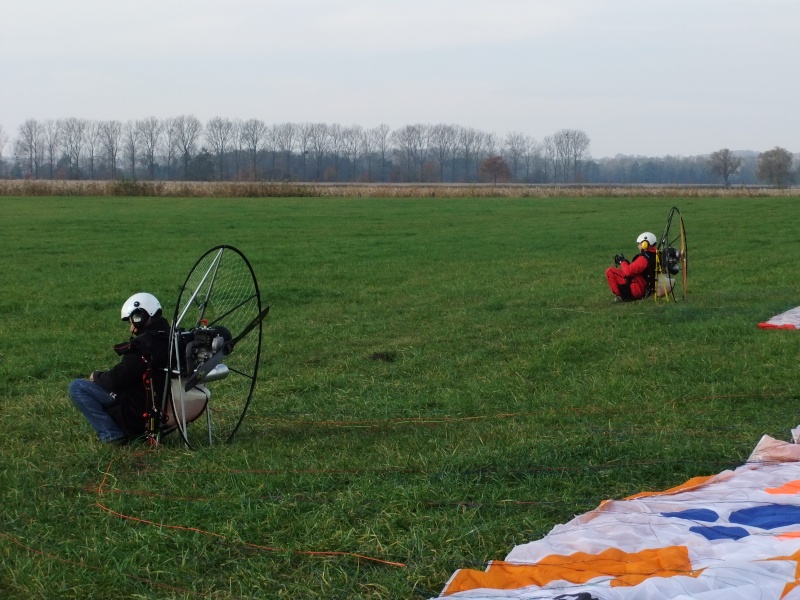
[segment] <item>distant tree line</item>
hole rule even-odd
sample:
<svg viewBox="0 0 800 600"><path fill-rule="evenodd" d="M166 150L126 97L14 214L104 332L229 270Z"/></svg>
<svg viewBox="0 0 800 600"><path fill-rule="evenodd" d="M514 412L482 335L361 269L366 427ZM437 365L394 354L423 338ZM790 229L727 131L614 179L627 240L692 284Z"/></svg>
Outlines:
<svg viewBox="0 0 800 600"><path fill-rule="evenodd" d="M149 118L124 122L115 120L101 121L75 118L39 120L29 118L19 128L13 144L0 125L0 177L44 179L108 179L222 181L279 181L441 183L506 182L545 184L572 183L618 184L706 184L743 185L761 182L786 187L795 181L794 158L787 150L778 147L765 153L735 153L725 148L707 156L679 157L622 156L595 160L590 157L590 138L582 130L562 129L540 140L520 132L509 132L505 137L454 124L413 124L393 130L385 124L372 128L321 123L283 123L270 125L259 119L237 120L215 117L204 124L191 114L165 119ZM13 149L13 157L2 157L6 145Z"/></svg>

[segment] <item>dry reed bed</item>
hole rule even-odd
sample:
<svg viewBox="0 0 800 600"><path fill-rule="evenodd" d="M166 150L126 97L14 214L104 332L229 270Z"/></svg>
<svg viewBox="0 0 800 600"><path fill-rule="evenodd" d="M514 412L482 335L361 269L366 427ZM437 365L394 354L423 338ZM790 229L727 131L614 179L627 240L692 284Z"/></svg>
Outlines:
<svg viewBox="0 0 800 600"><path fill-rule="evenodd" d="M253 197L353 197L376 198L453 198L496 197L519 198L591 197L788 197L800 196L799 188L695 186L667 185L566 185L490 184L349 184L274 182L178 182L136 181L0 180L0 196L123 196L222 198Z"/></svg>

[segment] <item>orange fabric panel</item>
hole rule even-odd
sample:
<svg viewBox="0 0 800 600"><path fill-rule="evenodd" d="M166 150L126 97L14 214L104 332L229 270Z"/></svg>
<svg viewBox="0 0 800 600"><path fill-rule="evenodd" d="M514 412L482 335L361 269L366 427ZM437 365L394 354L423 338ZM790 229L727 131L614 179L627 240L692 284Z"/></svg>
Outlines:
<svg viewBox="0 0 800 600"><path fill-rule="evenodd" d="M533 585L543 586L555 581L562 580L578 584L586 583L598 577L610 577L610 586L632 586L652 577L697 576L701 571L693 571L687 548L683 546L672 546L663 548L648 549L635 553L628 553L616 548L610 548L598 554L577 553L566 556L560 555L551 555L532 565L501 562L493 562L485 572L468 569L458 570L444 592L445 596L468 590L483 588L508 590Z"/></svg>
<svg viewBox="0 0 800 600"><path fill-rule="evenodd" d="M787 583L784 588L781 598L782 598L789 594L792 590L800 585L800 551L790 555L775 557L769 560L791 560L796 562L797 566L795 572L795 581Z"/></svg>
<svg viewBox="0 0 800 600"><path fill-rule="evenodd" d="M776 488L766 488L766 492L770 494L777 495L784 495L782 494L795 495L800 493L800 480L794 480Z"/></svg>
<svg viewBox="0 0 800 600"><path fill-rule="evenodd" d="M702 476L692 478L684 483L669 489L663 491L649 492L642 492L625 498L625 500L637 499L638 498L672 494L685 491L699 487L703 485L710 479L717 476L716 475Z"/></svg>

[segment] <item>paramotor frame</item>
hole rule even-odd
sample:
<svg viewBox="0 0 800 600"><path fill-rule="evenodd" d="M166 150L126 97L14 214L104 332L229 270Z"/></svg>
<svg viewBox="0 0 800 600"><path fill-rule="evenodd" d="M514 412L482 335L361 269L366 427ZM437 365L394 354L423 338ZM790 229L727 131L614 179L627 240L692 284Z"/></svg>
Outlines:
<svg viewBox="0 0 800 600"><path fill-rule="evenodd" d="M262 342L262 322L270 308L262 309L260 291L252 266L242 252L230 245L219 245L210 249L196 261L180 290L170 331L170 374L161 397L161 423L157 436L177 429L186 445L193 448L231 441L243 422L256 386Z"/></svg>
<svg viewBox="0 0 800 600"><path fill-rule="evenodd" d="M656 300L663 298L674 301L678 298L686 300L688 277L688 249L684 221L680 211L677 207L672 207L669 212L664 231L657 245L656 272Z"/></svg>

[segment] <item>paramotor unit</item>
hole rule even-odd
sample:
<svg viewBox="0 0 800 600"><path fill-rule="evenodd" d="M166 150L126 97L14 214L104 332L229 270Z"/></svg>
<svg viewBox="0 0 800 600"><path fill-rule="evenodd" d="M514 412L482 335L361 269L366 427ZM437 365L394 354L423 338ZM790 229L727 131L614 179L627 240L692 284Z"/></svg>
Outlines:
<svg viewBox="0 0 800 600"><path fill-rule="evenodd" d="M684 222L678 207L671 207L663 234L657 243L656 274L656 292L654 296L657 300L661 298L674 301L678 298L685 300L687 292L688 272L688 250Z"/></svg>
<svg viewBox="0 0 800 600"><path fill-rule="evenodd" d="M177 429L186 445L192 448L229 442L242 424L256 386L262 341L262 322L270 308L262 309L260 292L254 272L247 258L236 247L221 245L210 249L199 258L190 271L179 293L170 333L170 372L163 390L155 403L150 430L158 443L161 436Z"/></svg>

